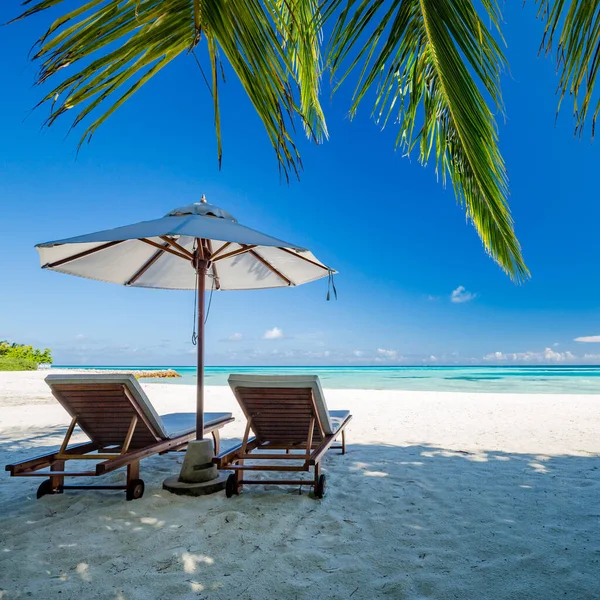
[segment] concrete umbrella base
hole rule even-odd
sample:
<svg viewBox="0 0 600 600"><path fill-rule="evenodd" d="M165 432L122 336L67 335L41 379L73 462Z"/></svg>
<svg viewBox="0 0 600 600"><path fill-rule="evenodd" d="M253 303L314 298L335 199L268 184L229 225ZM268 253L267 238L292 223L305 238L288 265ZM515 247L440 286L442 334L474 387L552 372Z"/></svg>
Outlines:
<svg viewBox="0 0 600 600"><path fill-rule="evenodd" d="M214 454L211 440L197 440L189 443L182 466L180 474L166 479L163 483L163 489L176 494L182 495L199 496L211 494L225 489L227 475L219 474L217 468L212 462Z"/></svg>

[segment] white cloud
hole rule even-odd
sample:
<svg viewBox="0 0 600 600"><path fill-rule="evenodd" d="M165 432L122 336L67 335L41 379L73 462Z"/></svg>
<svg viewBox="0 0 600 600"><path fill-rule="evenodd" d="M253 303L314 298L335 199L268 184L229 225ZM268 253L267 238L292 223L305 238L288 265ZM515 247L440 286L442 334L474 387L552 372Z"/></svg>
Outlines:
<svg viewBox="0 0 600 600"><path fill-rule="evenodd" d="M354 349L353 354L355 357L359 357L363 356L364 352L360 350L355 350Z"/></svg>
<svg viewBox="0 0 600 600"><path fill-rule="evenodd" d="M297 353L296 352L295 350L287 350L283 351L278 348L275 348L267 352L269 355L279 357L291 358L295 357Z"/></svg>
<svg viewBox="0 0 600 600"><path fill-rule="evenodd" d="M268 340L273 340L280 339L284 337L284 333L283 330L278 327L273 327L273 328L266 331L263 335L263 339Z"/></svg>
<svg viewBox="0 0 600 600"><path fill-rule="evenodd" d="M238 332L234 332L228 339L230 341L235 341L233 342L241 341L243 338L243 334Z"/></svg>
<svg viewBox="0 0 600 600"><path fill-rule="evenodd" d="M429 295L428 294L427 299L430 301L438 301L440 299L439 296Z"/></svg>
<svg viewBox="0 0 600 600"><path fill-rule="evenodd" d="M397 358L397 351L395 350L379 348L377 350L377 354L381 357L388 359L392 359Z"/></svg>
<svg viewBox="0 0 600 600"><path fill-rule="evenodd" d="M550 348L545 348L543 352L535 352L531 351L511 353L495 352L484 355L483 360L493 362L513 362L534 363L557 362L565 362L575 360L577 357L569 351L563 352L559 352L555 351Z"/></svg>
<svg viewBox="0 0 600 600"><path fill-rule="evenodd" d="M574 341L578 342L589 343L600 343L600 335L596 335L592 336L584 336L575 338Z"/></svg>
<svg viewBox="0 0 600 600"><path fill-rule="evenodd" d="M547 347L544 351L544 359L548 360L561 362L567 360L571 360L576 358L570 351L562 352L558 352L553 350Z"/></svg>
<svg viewBox="0 0 600 600"><path fill-rule="evenodd" d="M438 360L436 356L434 355L430 355L429 360L432 362L436 362Z"/></svg>
<svg viewBox="0 0 600 600"><path fill-rule="evenodd" d="M466 290L464 286L459 286L454 290L453 290L450 296L451 302L456 303L463 303L471 301L477 297L477 293L472 293Z"/></svg>

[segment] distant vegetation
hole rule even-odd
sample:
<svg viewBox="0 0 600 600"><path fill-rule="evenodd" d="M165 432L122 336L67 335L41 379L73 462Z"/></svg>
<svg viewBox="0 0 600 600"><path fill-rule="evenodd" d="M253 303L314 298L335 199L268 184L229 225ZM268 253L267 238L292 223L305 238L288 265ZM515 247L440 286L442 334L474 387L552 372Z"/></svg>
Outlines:
<svg viewBox="0 0 600 600"><path fill-rule="evenodd" d="M0 371L16 371L37 370L38 364L34 362L22 359L10 358L0 358Z"/></svg>
<svg viewBox="0 0 600 600"><path fill-rule="evenodd" d="M5 341L0 341L0 371L13 371L36 370L39 364L52 363L51 350L47 348L43 350L37 349L32 346L18 344Z"/></svg>

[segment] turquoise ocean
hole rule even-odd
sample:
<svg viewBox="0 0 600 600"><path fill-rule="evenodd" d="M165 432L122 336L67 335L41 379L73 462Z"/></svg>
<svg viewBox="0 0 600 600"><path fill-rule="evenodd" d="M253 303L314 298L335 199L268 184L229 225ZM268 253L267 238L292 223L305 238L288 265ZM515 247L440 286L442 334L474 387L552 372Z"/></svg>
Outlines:
<svg viewBox="0 0 600 600"><path fill-rule="evenodd" d="M227 386L227 376L232 373L259 374L318 374L325 388L465 392L510 393L533 393L600 394L600 366L530 366L522 367L486 366L482 367L434 366L411 367L407 366L381 367L242 367L214 366L205 368L205 385ZM148 383L177 384L196 384L196 367L160 366L104 366L84 367L73 365L58 365L54 368L64 367L115 370L131 370L174 369L180 374L181 378L141 380Z"/></svg>

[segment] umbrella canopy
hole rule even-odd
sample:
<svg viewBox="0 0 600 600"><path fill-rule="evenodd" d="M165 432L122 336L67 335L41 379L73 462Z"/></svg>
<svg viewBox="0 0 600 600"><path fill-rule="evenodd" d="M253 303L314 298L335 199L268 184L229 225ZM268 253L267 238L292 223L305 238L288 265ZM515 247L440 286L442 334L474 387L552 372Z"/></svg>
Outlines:
<svg viewBox="0 0 600 600"><path fill-rule="evenodd" d="M123 285L152 288L194 290L197 286L196 271L190 265L199 247L210 264L207 271L205 287L225 290L244 290L294 286L315 280L328 275L330 270L309 251L296 245L264 234L239 224L235 218L220 208L202 202L174 210L162 218L80 236L37 245L42 268Z"/></svg>
<svg viewBox="0 0 600 600"><path fill-rule="evenodd" d="M246 290L295 286L332 275L334 271L322 263L308 250L241 225L231 214L215 206L208 204L203 195L202 202L176 209L162 218L37 245L42 268L92 279L129 286L166 289L198 290L198 328L197 439L202 439L204 404L203 384L204 362L204 293L207 288L219 290Z"/></svg>

